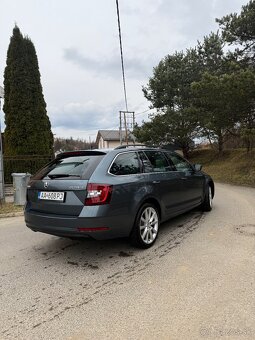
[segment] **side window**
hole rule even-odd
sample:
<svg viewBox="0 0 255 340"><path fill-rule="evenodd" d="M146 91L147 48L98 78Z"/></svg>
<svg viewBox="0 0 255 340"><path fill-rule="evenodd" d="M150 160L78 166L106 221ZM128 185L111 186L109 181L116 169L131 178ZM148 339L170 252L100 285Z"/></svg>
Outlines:
<svg viewBox="0 0 255 340"><path fill-rule="evenodd" d="M188 171L192 171L193 169L192 167L188 162L178 155L173 153L174 154L168 153L167 155L170 159L174 165L177 171L181 171L183 172Z"/></svg>
<svg viewBox="0 0 255 340"><path fill-rule="evenodd" d="M144 151L145 154L148 158L152 166L152 171L155 172L164 172L169 171L171 170L169 165L163 153L158 151Z"/></svg>
<svg viewBox="0 0 255 340"><path fill-rule="evenodd" d="M140 173L140 168L137 154L134 152L130 152L128 153L124 153L117 156L109 171L111 174L118 175L127 175Z"/></svg>
<svg viewBox="0 0 255 340"><path fill-rule="evenodd" d="M139 156L141 161L143 165L143 172L146 173L150 173L154 171L151 163L147 157L144 153L143 151L139 151Z"/></svg>
<svg viewBox="0 0 255 340"><path fill-rule="evenodd" d="M170 157L170 153L168 152L164 152L164 154L167 159L169 163L169 170L172 171L176 171L176 169Z"/></svg>

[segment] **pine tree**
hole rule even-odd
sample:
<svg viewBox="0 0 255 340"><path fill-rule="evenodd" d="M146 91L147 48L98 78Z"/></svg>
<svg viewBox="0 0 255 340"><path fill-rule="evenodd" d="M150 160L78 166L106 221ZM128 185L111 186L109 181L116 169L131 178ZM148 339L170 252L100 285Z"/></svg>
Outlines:
<svg viewBox="0 0 255 340"><path fill-rule="evenodd" d="M16 25L13 30L13 34L11 38L7 54L7 63L4 75L5 100L3 109L5 113L5 121L6 127L4 135L5 141L5 148L4 153L9 156L22 155L51 155L53 146L53 135L51 131L51 125L46 110L46 105L42 91L38 62L35 48L31 40L27 37L23 37L18 27Z"/></svg>

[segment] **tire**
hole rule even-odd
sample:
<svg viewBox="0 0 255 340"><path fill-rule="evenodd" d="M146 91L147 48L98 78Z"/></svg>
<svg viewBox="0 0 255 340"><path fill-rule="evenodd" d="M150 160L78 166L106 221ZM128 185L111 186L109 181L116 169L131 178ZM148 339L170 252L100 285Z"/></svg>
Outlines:
<svg viewBox="0 0 255 340"><path fill-rule="evenodd" d="M150 247L155 243L158 233L159 226L160 222L159 215L157 208L153 204L149 203L145 203L139 210L135 221L133 229L130 236L130 240L133 245L140 248L146 249Z"/></svg>
<svg viewBox="0 0 255 340"><path fill-rule="evenodd" d="M205 192L204 200L201 206L201 207L203 211L207 211L207 212L212 210L212 189L210 185L207 185Z"/></svg>

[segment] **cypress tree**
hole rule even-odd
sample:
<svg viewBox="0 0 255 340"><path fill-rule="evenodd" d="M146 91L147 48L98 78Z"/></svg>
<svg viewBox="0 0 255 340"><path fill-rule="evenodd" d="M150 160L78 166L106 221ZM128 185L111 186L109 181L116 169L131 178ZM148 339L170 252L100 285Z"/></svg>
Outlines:
<svg viewBox="0 0 255 340"><path fill-rule="evenodd" d="M51 125L47 115L46 106L42 90L38 61L34 45L28 37L23 37L18 27L15 25L8 49L7 56L7 62L4 75L5 101L3 109L5 113L5 121L6 127L4 135L5 141L5 148L4 153L9 156L22 155L51 155L53 148L53 135L51 131Z"/></svg>

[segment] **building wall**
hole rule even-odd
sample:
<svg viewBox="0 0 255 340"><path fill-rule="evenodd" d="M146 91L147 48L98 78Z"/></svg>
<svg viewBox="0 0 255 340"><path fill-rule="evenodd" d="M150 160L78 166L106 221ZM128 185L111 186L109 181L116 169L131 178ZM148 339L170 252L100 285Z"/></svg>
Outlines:
<svg viewBox="0 0 255 340"><path fill-rule="evenodd" d="M100 137L98 144L98 148L100 149L104 148L104 141L102 137Z"/></svg>
<svg viewBox="0 0 255 340"><path fill-rule="evenodd" d="M104 138L100 137L98 144L98 148L100 149L107 148L115 148L120 145L120 142L118 141L106 141L102 139Z"/></svg>
<svg viewBox="0 0 255 340"><path fill-rule="evenodd" d="M119 146L120 144L120 142L118 141L110 141L106 142L108 143L108 148L115 148Z"/></svg>

